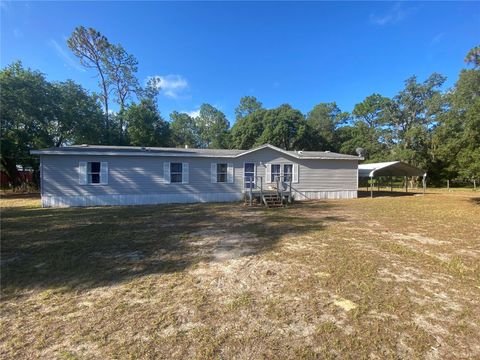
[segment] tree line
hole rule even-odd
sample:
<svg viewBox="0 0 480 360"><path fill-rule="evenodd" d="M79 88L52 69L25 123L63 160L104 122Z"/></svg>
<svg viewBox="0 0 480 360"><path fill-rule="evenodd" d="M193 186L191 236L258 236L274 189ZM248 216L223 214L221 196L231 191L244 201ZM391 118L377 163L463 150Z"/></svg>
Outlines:
<svg viewBox="0 0 480 360"><path fill-rule="evenodd" d="M175 111L170 114L168 121L163 118L157 106L157 98L161 85L157 78L150 78L143 87L137 77L138 61L121 46L113 44L96 30L77 27L66 43L82 65L95 71L99 81L98 92L90 92L71 80L51 83L41 71L25 68L20 61L9 65L0 71L1 167L16 187L22 180L16 165L30 166L38 172L38 159L28 154L31 149L88 143L92 144L150 146L247 149L267 143L289 150L308 150L329 151L355 154L357 148L363 148L367 162L401 160L427 170L430 180L455 179L471 180L480 178L480 47L473 48L466 56L467 67L461 71L453 88L442 91L446 77L435 73L422 81L413 76L405 80L404 88L392 98L374 93L356 105L351 113L342 111L334 102L316 104L307 115L287 104L269 110L254 96L243 96L235 110L235 121L232 127L223 112L209 104L203 104L197 117ZM113 101L119 111L111 112Z"/></svg>

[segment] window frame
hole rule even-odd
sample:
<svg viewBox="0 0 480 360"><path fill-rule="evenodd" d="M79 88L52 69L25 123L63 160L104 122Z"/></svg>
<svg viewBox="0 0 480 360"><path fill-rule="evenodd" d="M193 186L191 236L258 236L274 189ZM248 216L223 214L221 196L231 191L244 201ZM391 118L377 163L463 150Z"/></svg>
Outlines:
<svg viewBox="0 0 480 360"><path fill-rule="evenodd" d="M284 163L282 167L282 174L283 182L288 182L292 181L293 184L293 178L294 164L292 163ZM285 168L287 167L290 167L290 172L288 173L285 172ZM290 176L290 180L286 179L287 174L288 175Z"/></svg>
<svg viewBox="0 0 480 360"><path fill-rule="evenodd" d="M219 183L227 183L228 181L228 163L216 163L216 182ZM220 166L224 166L224 170L223 172L219 171ZM224 180L222 181L220 180L222 176L224 176Z"/></svg>
<svg viewBox="0 0 480 360"><path fill-rule="evenodd" d="M183 183L183 163L181 162L170 162L170 183L175 184L179 184ZM180 165L180 171L173 171L173 166L176 165ZM178 181L174 181L173 178L174 175L178 176L178 175L180 176L180 180Z"/></svg>
<svg viewBox="0 0 480 360"><path fill-rule="evenodd" d="M271 183L275 183L276 181L275 177L278 177L280 180L282 177L282 164L270 164L270 181ZM275 172L273 171L274 167L278 167L278 172Z"/></svg>
<svg viewBox="0 0 480 360"><path fill-rule="evenodd" d="M102 185L101 180L101 173L102 169L101 162L99 161L88 161L87 164L87 175L87 185L93 185L97 186L98 185ZM93 172L92 169L92 164L97 163L100 165L99 166L98 172ZM98 177L98 182L93 182L93 178L92 175L97 175Z"/></svg>

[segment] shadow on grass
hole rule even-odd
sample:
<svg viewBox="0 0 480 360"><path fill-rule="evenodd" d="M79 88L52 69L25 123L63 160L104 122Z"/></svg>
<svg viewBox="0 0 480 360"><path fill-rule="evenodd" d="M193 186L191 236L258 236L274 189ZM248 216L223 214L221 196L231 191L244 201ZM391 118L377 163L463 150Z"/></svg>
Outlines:
<svg viewBox="0 0 480 360"><path fill-rule="evenodd" d="M1 193L0 191L0 200L6 200L13 199L11 200L18 199L29 199L33 200L37 199L40 200L40 193L38 192L23 193L19 192L6 191L2 191Z"/></svg>
<svg viewBox="0 0 480 360"><path fill-rule="evenodd" d="M381 191L374 190L373 193L373 197L405 197L417 195L422 193L413 191L411 192L388 191L380 190ZM358 192L358 197L360 198L371 197L371 195L370 191L360 190Z"/></svg>
<svg viewBox="0 0 480 360"><path fill-rule="evenodd" d="M239 203L219 204L167 205L152 206L45 209L40 208L14 207L3 210L1 222L2 227L1 282L4 295L13 294L18 291L35 288L48 288L85 289L118 283L130 279L151 274L181 272L201 261L216 261L212 254L213 242L206 242L199 247L197 232L205 231L222 231L239 239L252 234L256 235L258 239L249 255L271 250L281 237L290 233L299 234L322 230L325 225L320 221L312 221L299 214L304 211L326 211L334 205L324 202L316 202L312 204L298 204L285 209L244 208ZM335 221L335 217L330 217L329 221Z"/></svg>
<svg viewBox="0 0 480 360"><path fill-rule="evenodd" d="M469 200L473 203L473 204L478 205L480 206L480 197L474 197Z"/></svg>

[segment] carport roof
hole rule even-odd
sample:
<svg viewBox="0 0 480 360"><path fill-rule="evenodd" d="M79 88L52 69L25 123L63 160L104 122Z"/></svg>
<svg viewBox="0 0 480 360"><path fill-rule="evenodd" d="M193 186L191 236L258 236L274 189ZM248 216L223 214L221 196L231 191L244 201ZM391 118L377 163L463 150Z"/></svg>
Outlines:
<svg viewBox="0 0 480 360"><path fill-rule="evenodd" d="M393 161L391 162L372 163L366 164L362 164L358 166L358 171L359 177L391 176L423 176L427 173L423 170L403 162L399 161Z"/></svg>

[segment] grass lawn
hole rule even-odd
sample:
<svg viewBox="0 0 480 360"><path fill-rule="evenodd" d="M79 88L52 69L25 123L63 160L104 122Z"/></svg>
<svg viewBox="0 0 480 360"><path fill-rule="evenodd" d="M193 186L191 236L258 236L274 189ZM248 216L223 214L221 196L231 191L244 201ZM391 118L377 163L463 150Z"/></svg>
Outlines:
<svg viewBox="0 0 480 360"><path fill-rule="evenodd" d="M127 207L41 209L38 197L4 196L1 201L1 278L2 282L0 352L1 359L40 358L52 359L207 358L269 359L310 358L421 358L434 359L457 358L480 358L480 193L456 191L451 193L430 191L424 196L400 196L300 203L284 209L247 208L239 204L209 204Z"/></svg>

